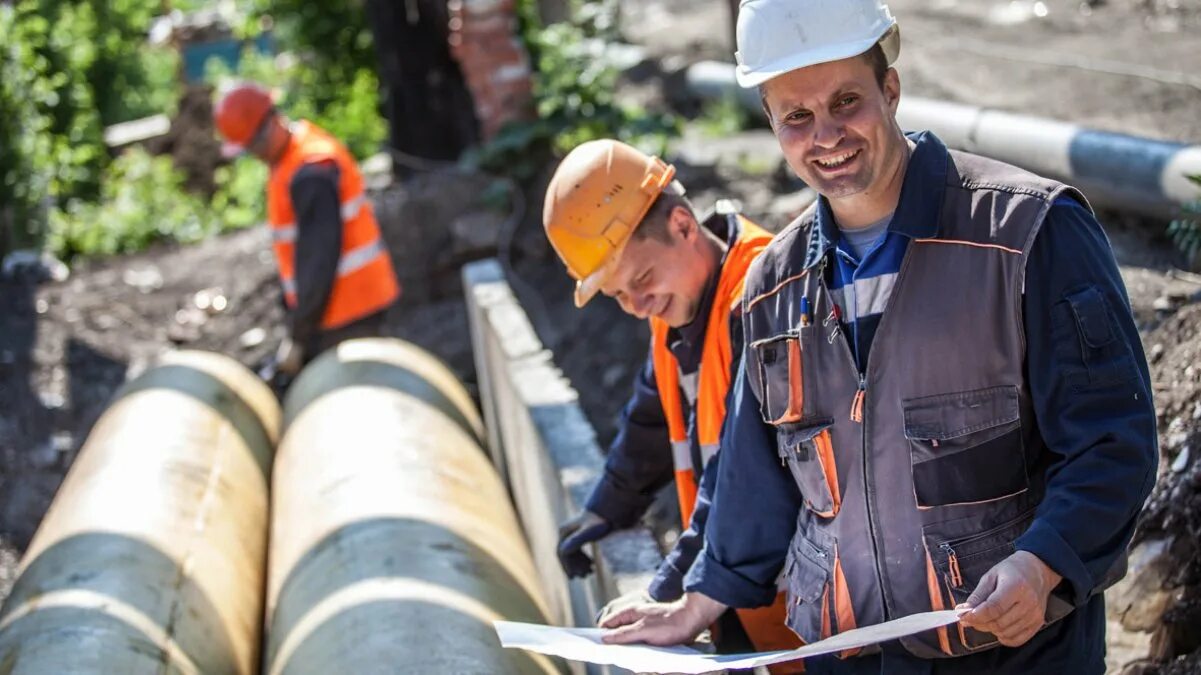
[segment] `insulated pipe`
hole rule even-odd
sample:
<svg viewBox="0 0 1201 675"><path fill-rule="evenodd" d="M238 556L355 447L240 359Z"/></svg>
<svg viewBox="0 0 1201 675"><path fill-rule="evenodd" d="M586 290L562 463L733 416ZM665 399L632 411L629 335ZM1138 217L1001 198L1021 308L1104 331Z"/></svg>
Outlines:
<svg viewBox="0 0 1201 675"><path fill-rule="evenodd" d="M902 129L932 131L951 147L983 155L1070 183L1084 191L1092 203L1160 218L1174 217L1182 205L1201 198L1201 190L1187 180L1186 175L1201 175L1201 147L1094 130L1053 120L928 99L902 96L897 116ZM737 86L733 64L708 61L693 64L686 73L687 88L700 98L720 98L734 94L746 109L763 114L758 91Z"/></svg>
<svg viewBox="0 0 1201 675"><path fill-rule="evenodd" d="M94 673L147 674L186 673L249 675L258 671L266 545L268 471L280 423L280 409L272 392L250 372L228 357L202 352L177 352L126 385L98 420L65 479L23 559L12 592L0 610L0 673L43 675Z"/></svg>
<svg viewBox="0 0 1201 675"><path fill-rule="evenodd" d="M348 341L322 355L302 373L285 399L286 430L274 464L267 602L267 675L388 672L439 673L559 673L558 664L542 656L501 648L490 622L500 619L546 623L549 612L532 560L506 491L480 445L482 426L468 394L440 362L412 345L391 338Z"/></svg>

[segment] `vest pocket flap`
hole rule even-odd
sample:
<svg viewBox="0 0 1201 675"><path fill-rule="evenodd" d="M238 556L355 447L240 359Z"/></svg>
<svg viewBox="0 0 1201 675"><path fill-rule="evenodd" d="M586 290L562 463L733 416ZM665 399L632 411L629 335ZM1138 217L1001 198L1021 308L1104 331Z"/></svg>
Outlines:
<svg viewBox="0 0 1201 675"><path fill-rule="evenodd" d="M986 430L1017 423L1019 419L1018 388L1012 384L984 389L903 400L905 435L912 440L951 440Z"/></svg>
<svg viewBox="0 0 1201 675"><path fill-rule="evenodd" d="M820 423L792 429L791 425L781 426L777 433L777 449L782 466L786 466L792 475L807 507L821 517L831 518L837 515L841 502L841 492L829 430L832 426L832 420L824 419Z"/></svg>
<svg viewBox="0 0 1201 675"><path fill-rule="evenodd" d="M1111 321L1104 299L1095 287L1090 286L1067 296L1067 300L1070 306L1080 333L1085 342L1089 347L1096 348L1104 347L1116 338L1111 328Z"/></svg>
<svg viewBox="0 0 1201 675"><path fill-rule="evenodd" d="M807 442L812 441L820 434L833 426L833 419L823 418L810 425L801 426L783 425L777 428L778 450L782 457L790 449Z"/></svg>

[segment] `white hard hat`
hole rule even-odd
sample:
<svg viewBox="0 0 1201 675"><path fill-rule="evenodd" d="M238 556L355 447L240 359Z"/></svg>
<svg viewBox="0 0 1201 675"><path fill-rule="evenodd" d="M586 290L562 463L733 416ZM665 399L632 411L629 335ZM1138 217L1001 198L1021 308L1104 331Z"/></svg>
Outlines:
<svg viewBox="0 0 1201 675"><path fill-rule="evenodd" d="M737 19L736 38L737 81L743 88L753 88L777 76L799 68L849 58L864 53L879 42L890 66L898 57L900 44L898 27L886 4L880 0L741 0Z"/></svg>

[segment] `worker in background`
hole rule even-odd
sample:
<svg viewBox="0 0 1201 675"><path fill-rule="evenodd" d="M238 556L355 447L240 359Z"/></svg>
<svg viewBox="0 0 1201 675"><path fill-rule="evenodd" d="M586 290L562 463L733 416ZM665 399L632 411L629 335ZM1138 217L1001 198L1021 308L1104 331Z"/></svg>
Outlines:
<svg viewBox="0 0 1201 675"><path fill-rule="evenodd" d="M742 315L746 348L731 395L713 504L706 524L704 549L688 573L682 601L634 607L606 618L607 642L685 643L728 607L763 606L775 600L780 575L790 597L788 624L807 644L855 628L932 610L966 608L960 624L807 663L810 673L1103 673L1105 648L1104 590L1125 573L1126 549L1157 468L1156 420L1147 366L1122 279L1105 235L1082 195L1074 188L980 156L950 151L930 132L903 134L895 117L900 95L897 23L879 0L742 0L738 24L738 80L743 87L756 87L789 166L819 194L818 202L770 243L747 274Z"/></svg>
<svg viewBox="0 0 1201 675"><path fill-rule="evenodd" d="M267 213L286 306L289 311L289 333L275 357L279 373L290 376L324 350L346 339L380 335L384 313L399 298L400 288L356 162L344 145L325 131L308 121L291 122L276 111L271 94L257 84L242 83L227 90L214 108L214 124L225 140L222 152L229 158L248 151L271 168L267 186Z"/></svg>
<svg viewBox="0 0 1201 675"><path fill-rule="evenodd" d="M681 597L683 578L700 548L732 370L743 343L738 311L745 271L772 236L724 204L708 219L699 220L671 166L616 140L600 140L581 144L565 157L548 185L543 219L548 239L576 281L575 303L581 307L599 292L614 298L625 312L649 321L652 337L646 364L636 380L634 394L624 409L619 432L609 452L604 475L595 487L583 512L562 527L558 554L569 578L590 574L593 564L582 548L616 529L632 526L645 512L657 491L674 478L685 532L661 566L648 591L651 598L667 602ZM784 626L782 603L770 609L741 613L741 625L757 649L786 649L800 645ZM739 649L733 616L719 625L721 647Z"/></svg>

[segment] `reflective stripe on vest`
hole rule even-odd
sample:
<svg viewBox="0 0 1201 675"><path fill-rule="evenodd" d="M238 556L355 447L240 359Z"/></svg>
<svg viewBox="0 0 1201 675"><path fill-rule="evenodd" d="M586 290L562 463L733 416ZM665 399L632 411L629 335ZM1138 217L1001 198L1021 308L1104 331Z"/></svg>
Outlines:
<svg viewBox="0 0 1201 675"><path fill-rule="evenodd" d="M342 240L336 278L321 319L321 328L328 331L384 309L396 300L400 290L387 248L381 236L356 162L344 146L327 133L310 123L302 121L293 125L289 144L280 160L272 166L268 187L268 221L272 229L273 247L287 304L294 308L297 302L295 252L298 230L290 196L291 179L300 167L310 162L334 162L339 170L339 208L342 219Z"/></svg>
<svg viewBox="0 0 1201 675"><path fill-rule="evenodd" d="M346 253L340 258L336 274L340 278L346 277L375 261L379 255L386 254L386 250L381 240L376 240ZM286 294L295 295L297 291L295 279L283 279L281 283Z"/></svg>
<svg viewBox="0 0 1201 675"><path fill-rule="evenodd" d="M706 325L700 365L694 376L695 402L690 405L695 418L696 442L701 451L701 460L706 464L718 451L720 431L725 414L725 400L730 384L730 372L733 356L730 341L729 322L740 301L746 272L753 260L772 238L770 234L744 217L731 215L740 234L725 256ZM687 528L695 507L698 477L704 466L694 468L692 454L693 439L689 437L685 414L685 403L681 395L686 380L682 380L678 363L667 344L669 325L653 317L650 321L652 336L652 356L657 386L672 445L676 484L683 524Z"/></svg>
<svg viewBox="0 0 1201 675"><path fill-rule="evenodd" d="M362 193L342 203L340 207L340 213L344 222L356 218L366 201L366 196ZM294 243L296 239L298 230L294 222L272 226L272 237L275 242L284 243Z"/></svg>

